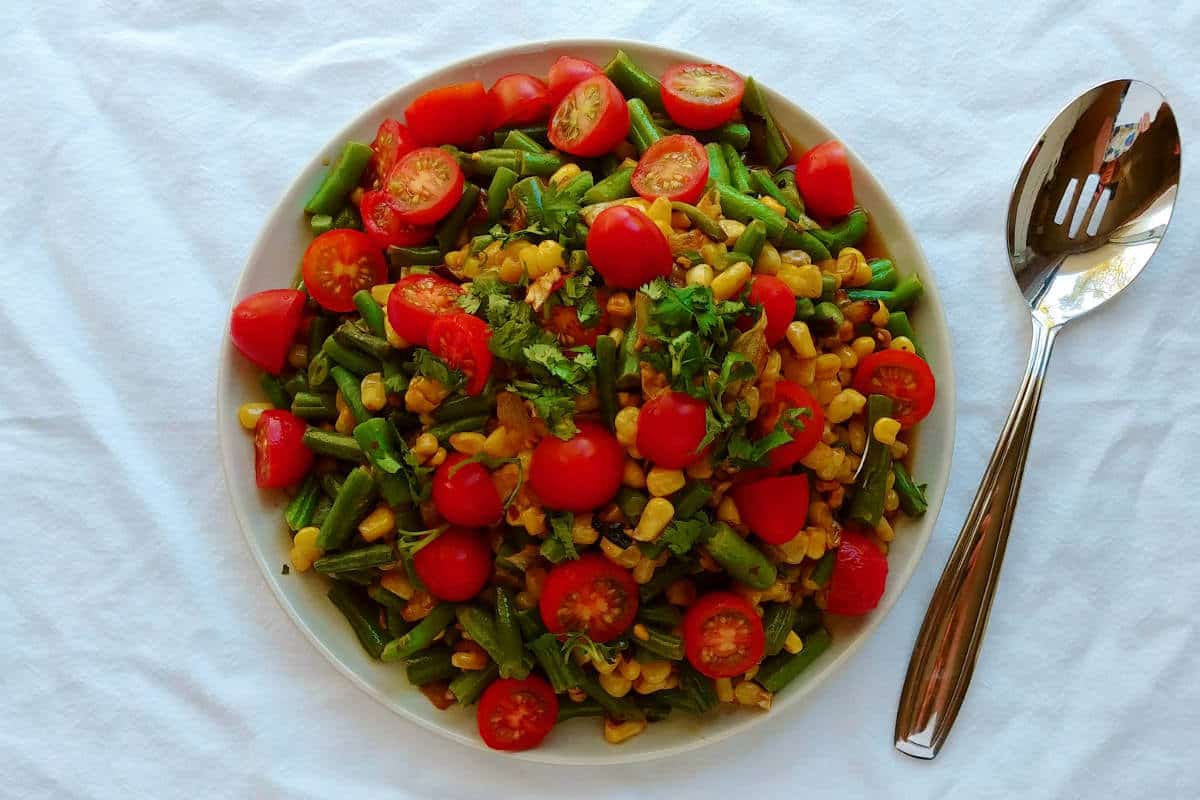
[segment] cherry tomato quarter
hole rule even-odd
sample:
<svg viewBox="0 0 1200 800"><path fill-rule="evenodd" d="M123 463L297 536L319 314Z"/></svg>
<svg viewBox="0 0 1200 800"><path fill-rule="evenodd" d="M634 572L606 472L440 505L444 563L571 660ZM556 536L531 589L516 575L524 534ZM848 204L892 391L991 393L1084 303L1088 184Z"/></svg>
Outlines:
<svg viewBox="0 0 1200 800"><path fill-rule="evenodd" d="M371 187L375 181L388 174L400 158L418 147L418 143L413 135L405 125L396 119L388 118L381 123L371 146L373 152L366 175L366 186Z"/></svg>
<svg viewBox="0 0 1200 800"><path fill-rule="evenodd" d="M709 163L705 149L694 137L687 135L671 135L662 138L649 147L641 158L631 180L633 189L644 199L652 200L662 196L674 201L693 203L701 197L708 179Z"/></svg>
<svg viewBox="0 0 1200 800"><path fill-rule="evenodd" d="M765 651L765 635L761 620L748 600L733 592L717 591L703 596L689 606L683 621L683 637L686 657L696 670L711 678L726 678L744 673L761 662Z"/></svg>
<svg viewBox="0 0 1200 800"><path fill-rule="evenodd" d="M533 452L529 477L531 486L546 507L557 510L579 512L591 511L612 499L620 487L624 463L624 451L611 432L597 423L576 420L577 432L569 441L552 436L543 437Z"/></svg>
<svg viewBox="0 0 1200 800"><path fill-rule="evenodd" d="M280 488L294 485L305 478L313 462L313 452L304 444L303 437L307 426L305 422L288 411L273 409L262 412L256 424L254 444L256 484L259 488Z"/></svg>
<svg viewBox="0 0 1200 800"><path fill-rule="evenodd" d="M621 205L607 208L598 215L588 233L586 247L589 259L609 287L635 289L656 278L669 276L673 263L671 249L665 235L645 213L636 208Z"/></svg>
<svg viewBox="0 0 1200 800"><path fill-rule="evenodd" d="M365 233L350 229L335 229L320 235L311 242L303 256L301 272L306 290L325 309L339 313L354 311L353 295L359 290L368 289L387 280L387 265L381 251Z"/></svg>
<svg viewBox="0 0 1200 800"><path fill-rule="evenodd" d="M768 345L773 346L785 337L787 328L795 316L795 297L786 283L773 275L757 275L752 278L748 299L750 304L761 306L767 317L765 333Z"/></svg>
<svg viewBox="0 0 1200 800"><path fill-rule="evenodd" d="M792 540L806 525L809 503L809 480L805 474L763 478L736 486L731 493L742 521L763 541L776 545Z"/></svg>
<svg viewBox="0 0 1200 800"><path fill-rule="evenodd" d="M410 225L427 225L437 222L452 210L462 195L465 178L457 162L451 154L441 148L426 147L416 149L402 157L388 174L383 187L390 196L399 220Z"/></svg>
<svg viewBox="0 0 1200 800"><path fill-rule="evenodd" d="M363 224L363 230L376 246L382 250L390 246L404 247L424 244L432 238L434 233L434 225L415 226L404 223L391 197L385 190L371 190L363 193L360 203L360 212Z"/></svg>
<svg viewBox="0 0 1200 800"><path fill-rule="evenodd" d="M282 371L289 350L302 321L306 297L303 291L288 289L273 289L259 292L249 296L236 305L231 315L230 336L234 345L248 360L272 374L277 375Z"/></svg>
<svg viewBox="0 0 1200 800"><path fill-rule="evenodd" d="M798 187L808 210L816 216L831 219L842 217L850 213L854 206L854 194L852 178L844 147L839 141L831 140L818 145L807 152L797 162L795 173Z"/></svg>
<svg viewBox="0 0 1200 800"><path fill-rule="evenodd" d="M549 125L549 139L556 149L581 157L598 157L614 149L627 135L629 128L629 115L624 96L610 80L602 74L585 79L573 87L556 106Z"/></svg>
<svg viewBox="0 0 1200 800"><path fill-rule="evenodd" d="M470 456L460 453L456 453L449 456L437 469L434 475L432 489L432 498L437 511L448 523L469 527L485 527L498 523L503 513L502 501L487 469L480 463L468 460Z"/></svg>
<svg viewBox="0 0 1200 800"><path fill-rule="evenodd" d="M572 631L583 631L595 642L605 642L617 637L633 623L639 600L637 585L629 572L596 553L591 553L572 561L565 561L553 567L547 578L538 604L544 625L551 633L560 634Z"/></svg>
<svg viewBox="0 0 1200 800"><path fill-rule="evenodd" d="M482 694L477 711L477 723L480 735L489 748L505 751L519 751L536 747L555 726L559 709L557 698L551 686L539 676L531 675L524 679L503 678L493 681Z"/></svg>
<svg viewBox="0 0 1200 800"><path fill-rule="evenodd" d="M700 130L715 128L732 120L738 111L744 93L745 83L740 76L723 66L711 64L678 64L667 70L661 81L661 93L665 109L673 121L685 127Z"/></svg>
<svg viewBox="0 0 1200 800"><path fill-rule="evenodd" d="M888 567L886 556L873 541L861 533L851 530L844 530L836 553L833 572L828 587L826 609L829 613L852 616L864 615L876 608L885 590Z"/></svg>
<svg viewBox="0 0 1200 800"><path fill-rule="evenodd" d="M423 346L427 344L430 328L437 317L461 313L458 301L464 290L456 283L434 275L412 274L396 282L388 298L387 311L388 321L399 336L411 344Z"/></svg>
<svg viewBox="0 0 1200 800"><path fill-rule="evenodd" d="M486 384L492 368L493 356L489 348L491 330L484 321L472 315L461 313L438 316L431 324L428 331L428 346L431 352L446 362L449 366L462 372L467 380L465 391L472 396L479 395Z"/></svg>
<svg viewBox="0 0 1200 800"><path fill-rule="evenodd" d="M471 145L487 129L490 105L487 101L487 92L478 80L439 88L422 94L405 109L405 119L409 128L419 143L429 146L448 144L463 146Z"/></svg>
<svg viewBox="0 0 1200 800"><path fill-rule="evenodd" d="M801 415L799 425L788 426L792 434L793 441L769 451L767 470L780 471L797 463L812 451L823 435L825 419L823 410L815 397L800 385L793 382L780 380L776 383L775 400L762 409L754 425L759 437L764 436L774 430L783 411L796 408L807 409L811 415Z"/></svg>
<svg viewBox="0 0 1200 800"><path fill-rule="evenodd" d="M552 109L549 89L545 83L532 75L515 73L503 76L496 81L488 92L488 97L491 104L491 128L495 129L507 126L523 125L547 119Z"/></svg>
<svg viewBox="0 0 1200 800"><path fill-rule="evenodd" d="M476 530L460 527L449 527L431 542L417 551L413 558L414 568L419 578L433 596L446 602L461 602L471 599L483 589L492 573L493 555L486 539L482 533Z"/></svg>
<svg viewBox="0 0 1200 800"><path fill-rule="evenodd" d="M576 85L584 80L603 73L601 68L589 60L568 56L560 56L549 69L548 80L548 85L551 101L555 105Z"/></svg>
<svg viewBox="0 0 1200 800"><path fill-rule="evenodd" d="M698 461L703 455L698 449L706 434L706 403L683 392L671 391L660 394L644 404L639 414L636 441L637 450L647 460L655 465L669 469L678 469L686 467Z"/></svg>
<svg viewBox="0 0 1200 800"><path fill-rule="evenodd" d="M905 428L910 427L926 417L934 405L936 394L936 384L934 376L927 363L917 355L904 351L890 349L869 354L858 364L854 378L854 388L864 395L883 394L892 398L895 404L892 416Z"/></svg>

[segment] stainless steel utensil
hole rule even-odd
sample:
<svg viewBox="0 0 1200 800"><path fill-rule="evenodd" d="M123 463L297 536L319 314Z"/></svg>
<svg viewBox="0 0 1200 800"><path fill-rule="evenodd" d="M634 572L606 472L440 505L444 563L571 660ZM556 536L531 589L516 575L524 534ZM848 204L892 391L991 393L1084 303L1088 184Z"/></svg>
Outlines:
<svg viewBox="0 0 1200 800"><path fill-rule="evenodd" d="M1173 111L1159 90L1137 80L1118 80L1092 88L1062 110L1033 147L1017 179L1008 210L1007 241L1013 274L1033 316L1033 343L1025 376L966 520L931 601L912 655L896 718L895 741L899 751L922 759L934 759L949 733L967 690L983 637L1016 504L1042 386L1053 343L1062 327L1120 293L1146 266L1166 232L1176 198L1180 171L1180 138Z"/></svg>

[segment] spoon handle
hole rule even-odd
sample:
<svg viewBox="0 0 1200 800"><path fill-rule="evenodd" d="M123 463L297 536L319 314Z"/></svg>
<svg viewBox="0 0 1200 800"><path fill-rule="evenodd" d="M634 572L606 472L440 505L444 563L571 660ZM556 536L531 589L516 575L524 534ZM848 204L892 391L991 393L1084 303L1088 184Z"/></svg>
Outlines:
<svg viewBox="0 0 1200 800"><path fill-rule="evenodd" d="M932 598L912 654L896 718L895 740L898 751L922 759L934 758L948 735L967 691L984 634L1010 528L1052 345L1058 329L1035 319L1033 343L1025 376L963 527Z"/></svg>

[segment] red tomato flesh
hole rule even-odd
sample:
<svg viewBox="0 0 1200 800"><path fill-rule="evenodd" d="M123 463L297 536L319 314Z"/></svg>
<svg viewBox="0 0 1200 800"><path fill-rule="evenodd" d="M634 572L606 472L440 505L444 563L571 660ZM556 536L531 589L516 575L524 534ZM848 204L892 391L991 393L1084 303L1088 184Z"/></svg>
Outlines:
<svg viewBox="0 0 1200 800"><path fill-rule="evenodd" d="M388 297L387 312L388 321L399 336L411 344L423 346L427 344L430 329L435 319L441 316L462 313L457 301L463 293L461 286L438 276L413 274L397 281Z"/></svg>
<svg viewBox="0 0 1200 800"><path fill-rule="evenodd" d="M630 573L598 554L592 553L573 561L566 561L554 566L547 577L539 603L540 612L544 624L551 633L560 634L572 631L584 631L594 641L605 642L617 637L633 623L638 607L638 588Z"/></svg>
<svg viewBox="0 0 1200 800"><path fill-rule="evenodd" d="M371 146L373 152L366 175L365 185L369 187L374 185L375 181L387 175L399 160L403 156L418 146L415 138L406 126L396 119L388 118L381 123Z"/></svg>
<svg viewBox="0 0 1200 800"><path fill-rule="evenodd" d="M555 105L577 84L591 77L602 73L602 69L594 63L584 59L567 56L560 56L551 67L548 76L548 85L551 101Z"/></svg>
<svg viewBox="0 0 1200 800"><path fill-rule="evenodd" d="M589 231L586 246L589 259L609 287L635 289L656 278L669 276L673 263L673 258L667 238L654 222L641 210L628 206L615 206L606 209L597 216Z"/></svg>
<svg viewBox="0 0 1200 800"><path fill-rule="evenodd" d="M685 127L700 130L714 128L733 120L743 97L745 85L742 78L726 67L712 64L678 64L667 70L661 81L661 93L665 109L673 121Z"/></svg>
<svg viewBox="0 0 1200 800"><path fill-rule="evenodd" d="M492 573L493 565L493 555L486 539L479 531L461 527L450 527L431 542L417 551L413 558L414 569L430 593L438 599L450 602L461 602L472 598L482 590Z"/></svg>
<svg viewBox="0 0 1200 800"><path fill-rule="evenodd" d="M279 488L293 485L301 481L307 474L313 462L313 452L303 443L303 436L307 426L305 422L288 411L271 409L263 412L257 420L254 439L256 485L260 488Z"/></svg>
<svg viewBox="0 0 1200 800"><path fill-rule="evenodd" d="M365 233L351 229L335 229L319 236L310 243L303 257L301 270L306 290L325 309L339 313L354 311L353 295L360 290L369 288L387 280L387 265L381 251Z"/></svg>
<svg viewBox="0 0 1200 800"><path fill-rule="evenodd" d="M934 405L936 394L936 381L926 361L915 354L899 350L884 350L867 355L858 365L854 377L854 388L864 395L883 394L893 398L895 405L892 416L904 427L911 427L928 415Z"/></svg>
<svg viewBox="0 0 1200 800"><path fill-rule="evenodd" d="M231 339L236 348L253 363L274 375L279 375L285 365L287 354L301 324L306 299L304 291L288 289L276 289L258 292L246 298L236 305L231 315L230 330Z"/></svg>
<svg viewBox="0 0 1200 800"><path fill-rule="evenodd" d="M876 608L885 590L888 566L886 557L876 544L860 532L844 529L835 558L834 568L828 587L826 609L829 613L852 616L863 615Z"/></svg>
<svg viewBox="0 0 1200 800"><path fill-rule="evenodd" d="M754 425L759 437L764 436L774 430L782 413L789 408L808 408L812 416L801 416L799 425L791 430L793 441L769 451L767 470L778 472L797 463L812 451L823 435L825 418L824 413L816 398L800 385L793 382L780 380L775 385L775 400L761 411Z"/></svg>
<svg viewBox="0 0 1200 800"><path fill-rule="evenodd" d="M405 109L405 118L412 133L421 144L432 146L447 144L462 146L470 145L484 132L488 124L489 106L485 89L478 80L439 88L422 94Z"/></svg>
<svg viewBox="0 0 1200 800"><path fill-rule="evenodd" d="M741 518L759 538L771 544L782 544L794 538L804 527L807 519L809 502L809 481L805 474L765 478L736 486L731 493Z"/></svg>
<svg viewBox="0 0 1200 800"><path fill-rule="evenodd" d="M765 651L765 636L761 620L748 600L732 592L712 592L700 598L689 607L683 619L683 636L686 657L696 670L711 678L724 678L742 674L761 662Z"/></svg>
<svg viewBox="0 0 1200 800"><path fill-rule="evenodd" d="M644 404L639 414L636 443L637 449L644 458L657 466L672 469L684 468L698 461L704 454L698 448L706 433L706 403L683 392L672 391L660 394Z"/></svg>
<svg viewBox="0 0 1200 800"><path fill-rule="evenodd" d="M709 163L705 149L694 137L686 135L670 135L663 138L649 147L643 155L632 177L632 187L643 199L652 200L662 196L674 201L693 203L701 197L708 179Z"/></svg>
<svg viewBox="0 0 1200 800"><path fill-rule="evenodd" d="M531 486L546 507L557 510L577 512L590 511L611 500L620 487L624 463L624 450L607 428L593 422L576 421L578 432L570 439L565 441L554 436L546 436L539 443L533 453L529 478Z"/></svg>
<svg viewBox="0 0 1200 800"><path fill-rule="evenodd" d="M807 152L797 162L795 172L798 188L810 213L828 219L842 217L850 213L854 206L854 193L852 179L844 147L839 141L831 140L818 145Z"/></svg>
<svg viewBox="0 0 1200 800"><path fill-rule="evenodd" d="M488 92L488 98L491 105L491 125L493 129L508 126L523 125L544 120L549 116L552 106L549 89L543 81L531 75L515 73L503 76L496 81Z"/></svg>
<svg viewBox="0 0 1200 800"><path fill-rule="evenodd" d="M469 456L461 453L455 453L447 458L437 469L434 475L432 489L432 498L439 515L452 524L470 527L485 527L498 523L503 513L502 501L487 469L479 462L468 462Z"/></svg>
<svg viewBox="0 0 1200 800"><path fill-rule="evenodd" d="M465 390L468 395L476 396L481 393L486 384L492 368L493 357L488 345L492 332L483 320L462 312L455 314L440 316L431 323L428 334L428 346L432 353L440 358L453 368L462 371L467 380Z"/></svg>
<svg viewBox="0 0 1200 800"><path fill-rule="evenodd" d="M385 249L390 246L404 247L420 245L430 240L434 233L434 225L416 226L404 223L390 195L385 191L373 190L364 192L360 204L360 211L364 231L378 248Z"/></svg>
<svg viewBox="0 0 1200 800"><path fill-rule="evenodd" d="M788 285L778 278L770 275L757 275L752 278L748 299L750 304L762 306L767 318L765 333L768 345L773 346L785 337L788 325L793 321L795 314L795 298Z"/></svg>
<svg viewBox="0 0 1200 800"><path fill-rule="evenodd" d="M585 326L580 322L576 306L557 305L551 310L549 319L544 323L544 327L555 335L556 340L561 344L568 347L585 346L594 347L598 336L607 332L610 328L608 314L604 308L605 300L600 292L597 300L601 307L601 313L590 325Z"/></svg>
<svg viewBox="0 0 1200 800"><path fill-rule="evenodd" d="M391 197L399 220L410 225L428 225L438 221L452 210L462 195L465 178L453 155L440 148L424 147L404 155L386 177L384 187Z"/></svg>
<svg viewBox="0 0 1200 800"><path fill-rule="evenodd" d="M556 725L558 711L558 700L552 688L544 679L534 675L521 680L509 678L498 679L490 684L481 697L477 712L477 724L481 738L490 748L505 751L519 751L537 746Z"/></svg>
<svg viewBox="0 0 1200 800"><path fill-rule="evenodd" d="M602 74L584 80L573 87L558 104L550 121L548 136L555 148L573 155L584 157L594 157L606 154L624 140L629 130L629 115L624 97L614 84Z"/></svg>

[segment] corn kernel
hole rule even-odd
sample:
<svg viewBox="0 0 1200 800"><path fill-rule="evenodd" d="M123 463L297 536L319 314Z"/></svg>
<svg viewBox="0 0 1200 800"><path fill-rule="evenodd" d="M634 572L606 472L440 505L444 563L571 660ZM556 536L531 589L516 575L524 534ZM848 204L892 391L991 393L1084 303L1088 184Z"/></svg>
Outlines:
<svg viewBox="0 0 1200 800"><path fill-rule="evenodd" d="M823 292L822 274L819 268L811 264L797 265L789 263L784 259L777 273L777 277L786 284L794 296L815 299L819 298Z"/></svg>
<svg viewBox="0 0 1200 800"><path fill-rule="evenodd" d="M845 456L841 450L833 448L823 442L819 442L801 461L803 465L815 471L819 479L826 480L831 480L835 478L842 466Z"/></svg>
<svg viewBox="0 0 1200 800"><path fill-rule="evenodd" d="M530 507L521 512L519 519L520 525L525 528L528 533L535 536L544 534L546 530L545 513L541 508Z"/></svg>
<svg viewBox="0 0 1200 800"><path fill-rule="evenodd" d="M372 372L363 377L360 383L361 400L365 409L372 411L379 411L387 405L387 393L381 372Z"/></svg>
<svg viewBox="0 0 1200 800"><path fill-rule="evenodd" d="M370 288L371 297L380 305L386 307L394 284L388 283L383 284L378 284Z"/></svg>
<svg viewBox="0 0 1200 800"><path fill-rule="evenodd" d="M587 663L591 664L598 674L602 676L611 674L615 672L617 665L617 661L608 661L593 655L587 657Z"/></svg>
<svg viewBox="0 0 1200 800"><path fill-rule="evenodd" d="M713 268L720 268L723 264L727 249L725 243L716 243L710 242L701 246L699 250L703 262Z"/></svg>
<svg viewBox="0 0 1200 800"><path fill-rule="evenodd" d="M866 444L866 437L865 424L860 420L851 420L848 425L847 430L847 437L853 452L860 454L864 452Z"/></svg>
<svg viewBox="0 0 1200 800"><path fill-rule="evenodd" d="M725 235L724 244L732 246L745 230L745 224L739 221L727 218L721 218L718 223Z"/></svg>
<svg viewBox="0 0 1200 800"><path fill-rule="evenodd" d="M661 497L654 497L649 500L644 509L632 537L639 541L652 541L658 538L663 530L672 520L674 513L674 508L670 501Z"/></svg>
<svg viewBox="0 0 1200 800"><path fill-rule="evenodd" d="M890 320L890 313L885 304L881 301L879 305L879 309L871 316L870 320L873 326L877 328L883 328L887 326Z"/></svg>
<svg viewBox="0 0 1200 800"><path fill-rule="evenodd" d="M647 723L645 719L636 719L623 722L617 722L606 717L604 721L604 739L611 744L619 744L640 734L645 730Z"/></svg>
<svg viewBox="0 0 1200 800"><path fill-rule="evenodd" d="M788 564L800 564L806 556L808 545L808 535L805 531L801 531L791 539L777 546L784 559L784 562Z"/></svg>
<svg viewBox="0 0 1200 800"><path fill-rule="evenodd" d="M448 451L443 447L439 447L432 457L429 459L428 464L435 466L440 466L445 461L448 456Z"/></svg>
<svg viewBox="0 0 1200 800"><path fill-rule="evenodd" d="M633 658L622 658L618 666L618 671L623 677L632 682L640 676L641 670L641 663Z"/></svg>
<svg viewBox="0 0 1200 800"><path fill-rule="evenodd" d="M755 274L776 275L779 271L782 264L779 252L775 246L769 242L765 242L759 254L754 263L754 270Z"/></svg>
<svg viewBox="0 0 1200 800"><path fill-rule="evenodd" d="M894 490L890 489L886 491L884 501L884 511L889 513L896 511L899 507L899 498L898 493Z"/></svg>
<svg viewBox="0 0 1200 800"><path fill-rule="evenodd" d="M482 433L474 432L460 432L451 435L449 438L449 443L452 449L459 453L471 456L475 455L483 449L487 439Z"/></svg>
<svg viewBox="0 0 1200 800"><path fill-rule="evenodd" d="M711 460L706 457L703 457L698 460L686 468L685 472L688 477L698 480L706 480L712 477L714 470Z"/></svg>
<svg viewBox="0 0 1200 800"><path fill-rule="evenodd" d="M908 454L908 445L902 441L898 440L892 445L891 449L894 459L901 460Z"/></svg>
<svg viewBox="0 0 1200 800"><path fill-rule="evenodd" d="M308 526L298 531L293 539L290 555L291 567L298 572L304 572L311 568L313 562L323 555L324 551L317 546L316 542L320 532L319 528L315 526Z"/></svg>
<svg viewBox="0 0 1200 800"><path fill-rule="evenodd" d="M394 514L391 508L385 504L380 504L358 524L357 530L365 541L372 542L391 537L397 528Z"/></svg>
<svg viewBox="0 0 1200 800"><path fill-rule="evenodd" d="M715 680L715 691L718 701L722 703L734 703L735 697L732 682L730 678L719 678Z"/></svg>
<svg viewBox="0 0 1200 800"><path fill-rule="evenodd" d="M911 339L905 336L894 337L889 345L889 349L893 350L897 350L910 353L915 353L915 347Z"/></svg>
<svg viewBox="0 0 1200 800"><path fill-rule="evenodd" d="M854 247L845 247L838 253L832 273L838 277L842 287L860 286L870 282L871 278L870 268L863 254ZM863 275L859 268L865 269L866 280L857 282Z"/></svg>
<svg viewBox="0 0 1200 800"><path fill-rule="evenodd" d="M781 216L786 216L786 208L774 198L768 195L760 197L760 202L764 205L771 209Z"/></svg>
<svg viewBox="0 0 1200 800"><path fill-rule="evenodd" d="M409 347L411 344L397 333L392 326L390 320L385 316L384 322L385 328L385 336L387 341L393 348L400 349L404 349Z"/></svg>
<svg viewBox="0 0 1200 800"><path fill-rule="evenodd" d="M508 429L504 426L500 426L485 437L482 447L483 452L491 458L500 459L514 456L519 446L515 436L511 435ZM451 437L452 447L455 439Z"/></svg>
<svg viewBox="0 0 1200 800"><path fill-rule="evenodd" d="M738 684L734 689L734 695L738 704L746 706L752 706L767 710L771 708L772 694L749 679Z"/></svg>
<svg viewBox="0 0 1200 800"><path fill-rule="evenodd" d="M875 350L876 344L873 338L865 336L855 338L852 342L850 346L860 361Z"/></svg>
<svg viewBox="0 0 1200 800"><path fill-rule="evenodd" d="M406 600L411 599L415 591L414 587L406 573L403 569L385 571L380 577L380 583L381 587L394 594Z"/></svg>
<svg viewBox="0 0 1200 800"><path fill-rule="evenodd" d="M634 626L633 631L634 637L642 641L647 641L649 638L649 632L644 624L639 623Z"/></svg>
<svg viewBox="0 0 1200 800"><path fill-rule="evenodd" d="M737 506L732 497L727 496L722 499L718 505L716 513L716 518L720 521L730 525L736 526L741 524L741 518Z"/></svg>
<svg viewBox="0 0 1200 800"><path fill-rule="evenodd" d="M603 554L612 562L627 569L633 569L642 559L641 551L635 543L626 548L622 548L607 538L602 538L599 543ZM633 532L626 529L625 533L630 536Z"/></svg>
<svg viewBox="0 0 1200 800"><path fill-rule="evenodd" d="M679 579L668 586L665 595L669 604L687 607L694 601L697 595L697 591L695 583L689 579Z"/></svg>
<svg viewBox="0 0 1200 800"><path fill-rule="evenodd" d="M818 378L813 385L811 389L819 402L826 407L843 388L841 382L835 377Z"/></svg>
<svg viewBox="0 0 1200 800"><path fill-rule="evenodd" d="M830 353L825 353L817 357L816 366L816 377L819 379L827 379L836 376L841 367L841 360L837 355Z"/></svg>
<svg viewBox="0 0 1200 800"><path fill-rule="evenodd" d="M797 266L803 266L812 264L812 260L808 253L802 250L796 249L788 249L780 252L781 262L786 265Z"/></svg>
<svg viewBox="0 0 1200 800"><path fill-rule="evenodd" d="M789 631L783 646L786 652L790 654L796 654L801 652L803 648L803 642L800 636L793 631Z"/></svg>
<svg viewBox="0 0 1200 800"><path fill-rule="evenodd" d="M844 389L837 394L829 404L826 413L826 418L830 423L838 424L846 421L862 410L866 403L866 397L854 389Z"/></svg>
<svg viewBox="0 0 1200 800"><path fill-rule="evenodd" d="M572 162L568 162L558 169L550 176L549 183L556 187L561 187L573 179L580 174L581 170L579 166Z"/></svg>
<svg viewBox="0 0 1200 800"><path fill-rule="evenodd" d="M599 537L599 533L594 526L589 515L581 514L576 514L572 526L572 540L575 545L589 545L595 543Z"/></svg>
<svg viewBox="0 0 1200 800"><path fill-rule="evenodd" d="M627 319L633 315L633 307L632 302L628 294L624 292L615 292L608 300L606 304L606 310L610 316L623 319Z"/></svg>
<svg viewBox="0 0 1200 800"><path fill-rule="evenodd" d="M606 693L614 697L623 697L629 693L632 688L632 680L618 673L614 672L605 673L601 672L599 676L599 683Z"/></svg>
<svg viewBox="0 0 1200 800"><path fill-rule="evenodd" d="M646 475L642 466L636 461L632 459L627 459L623 465L622 484L628 487L638 489L646 487Z"/></svg>
<svg viewBox="0 0 1200 800"><path fill-rule="evenodd" d="M243 428L250 430L255 430L259 418L264 411L274 409L273 403L265 402L250 402L242 405L238 411L238 419Z"/></svg>
<svg viewBox="0 0 1200 800"><path fill-rule="evenodd" d="M356 425L357 421L352 411L347 407L342 409L335 421L334 426L336 432L344 434L350 434Z"/></svg>
<svg viewBox="0 0 1200 800"><path fill-rule="evenodd" d="M635 583L642 585L647 583L653 578L654 572L657 567L654 559L646 558L642 558L633 569L632 573Z"/></svg>
<svg viewBox="0 0 1200 800"><path fill-rule="evenodd" d="M882 443L889 446L894 444L901 427L898 421L890 417L882 417L875 422L872 431L873 438Z"/></svg>
<svg viewBox="0 0 1200 800"><path fill-rule="evenodd" d="M295 369L302 369L306 367L308 362L308 348L306 344L300 343L292 345L289 349L287 355L287 363Z"/></svg>
<svg viewBox="0 0 1200 800"><path fill-rule="evenodd" d="M627 407L622 409L616 414L614 426L617 440L624 447L632 447L636 444L638 421L640 412L637 407Z"/></svg>
<svg viewBox="0 0 1200 800"><path fill-rule="evenodd" d="M891 542L894 538L894 530L889 520L885 517L881 517L875 528L876 535L884 542Z"/></svg>
<svg viewBox="0 0 1200 800"><path fill-rule="evenodd" d="M656 660L641 663L641 677L650 683L664 683L671 672L672 666L670 661L664 660Z"/></svg>
<svg viewBox="0 0 1200 800"><path fill-rule="evenodd" d="M666 497L683 488L686 482L682 469L669 469L656 466L651 468L646 477L646 487L651 495L657 497Z"/></svg>
<svg viewBox="0 0 1200 800"><path fill-rule="evenodd" d="M794 353L801 359L814 359L817 354L810 329L806 323L801 321L792 321L786 328L785 336Z"/></svg>
<svg viewBox="0 0 1200 800"><path fill-rule="evenodd" d="M808 558L813 560L820 559L824 554L826 550L827 540L823 532L819 535L813 535L811 530L808 537L808 548L806 554Z"/></svg>
<svg viewBox="0 0 1200 800"><path fill-rule="evenodd" d="M673 233L671 225L671 208L670 201L665 197L658 197L651 203L646 213L650 218L659 228L668 239Z"/></svg>
<svg viewBox="0 0 1200 800"><path fill-rule="evenodd" d="M782 375L787 380L807 387L815 381L815 357L807 358L796 357L792 356L784 361Z"/></svg>
<svg viewBox="0 0 1200 800"><path fill-rule="evenodd" d="M743 288L751 276L751 269L748 263L739 261L729 267L714 278L710 286L715 300L727 300L737 295Z"/></svg>
<svg viewBox="0 0 1200 800"><path fill-rule="evenodd" d="M785 602L789 600L791 596L791 590L788 583L783 580L777 580L767 589L762 592L762 600L766 602Z"/></svg>
<svg viewBox="0 0 1200 800"><path fill-rule="evenodd" d="M686 273L685 279L687 286L710 286L714 278L714 270L708 263L700 263L688 269Z"/></svg>
<svg viewBox="0 0 1200 800"><path fill-rule="evenodd" d="M477 671L485 669L488 665L489 660L486 654L479 645L473 642L461 642L457 647L458 651L452 654L451 661L453 666L468 671Z"/></svg>
<svg viewBox="0 0 1200 800"><path fill-rule="evenodd" d="M412 379L405 394L405 405L407 410L416 414L432 413L449 394L447 388L438 381L419 375Z"/></svg>

